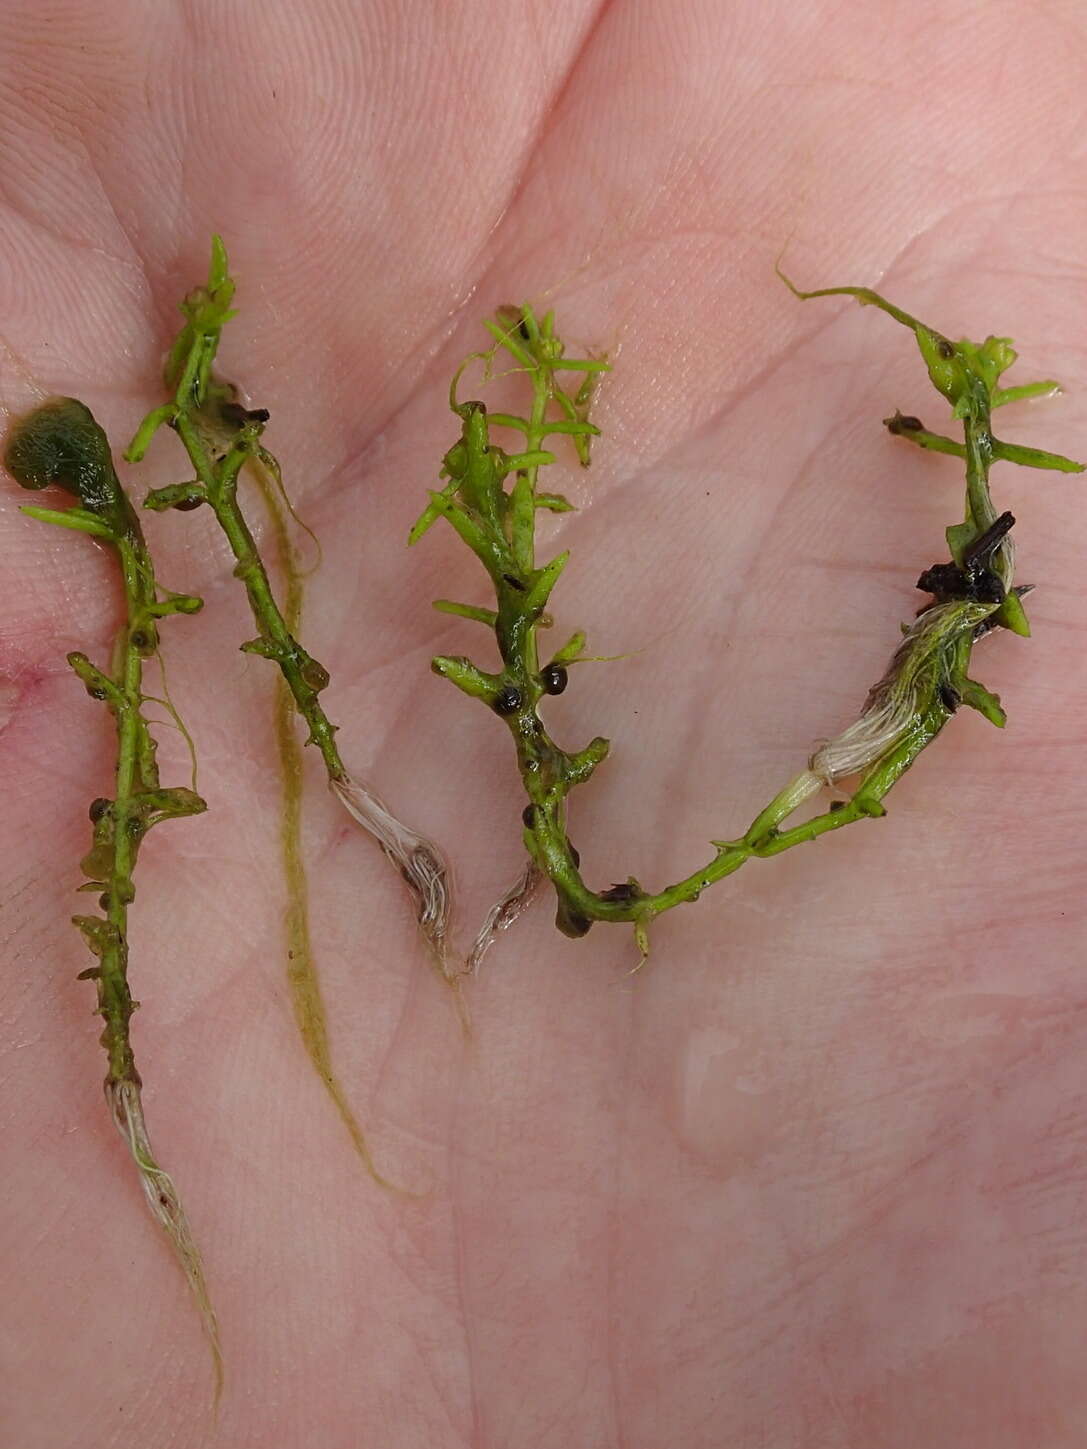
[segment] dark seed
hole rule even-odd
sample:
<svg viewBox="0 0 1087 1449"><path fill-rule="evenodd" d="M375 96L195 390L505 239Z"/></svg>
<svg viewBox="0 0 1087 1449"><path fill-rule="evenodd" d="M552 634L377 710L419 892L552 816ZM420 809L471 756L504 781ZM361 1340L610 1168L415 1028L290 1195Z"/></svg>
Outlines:
<svg viewBox="0 0 1087 1449"><path fill-rule="evenodd" d="M318 661L310 656L306 656L301 668L302 677L306 684L315 691L319 692L326 688L330 681L329 673Z"/></svg>
<svg viewBox="0 0 1087 1449"><path fill-rule="evenodd" d="M955 356L955 348L947 339L941 338L938 344L938 352L943 359L949 360Z"/></svg>
<svg viewBox="0 0 1087 1449"><path fill-rule="evenodd" d="M503 581L512 588L519 592L525 592L526 585L520 580L514 576L505 572L502 576Z"/></svg>
<svg viewBox="0 0 1087 1449"><path fill-rule="evenodd" d="M846 808L848 802L840 800L835 800L830 803L829 809L831 813L836 813Z"/></svg>
<svg viewBox="0 0 1087 1449"><path fill-rule="evenodd" d="M176 511L192 511L200 507L204 503L204 498L194 497L190 497L179 500L174 506Z"/></svg>
<svg viewBox="0 0 1087 1449"><path fill-rule="evenodd" d="M508 716L518 711L522 704L522 697L520 691L512 686L506 686L496 695L492 706L495 712L502 716Z"/></svg>
<svg viewBox="0 0 1087 1449"><path fill-rule="evenodd" d="M526 829L533 829L535 825L535 806L530 804L523 809L521 818Z"/></svg>
<svg viewBox="0 0 1087 1449"><path fill-rule="evenodd" d="M562 664L549 664L541 671L540 678L543 689L549 695L559 695L566 689L568 682L568 671Z"/></svg>
<svg viewBox="0 0 1087 1449"><path fill-rule="evenodd" d="M112 803L110 799L103 797L98 797L92 801L89 810L89 817L92 823L97 823L109 810Z"/></svg>

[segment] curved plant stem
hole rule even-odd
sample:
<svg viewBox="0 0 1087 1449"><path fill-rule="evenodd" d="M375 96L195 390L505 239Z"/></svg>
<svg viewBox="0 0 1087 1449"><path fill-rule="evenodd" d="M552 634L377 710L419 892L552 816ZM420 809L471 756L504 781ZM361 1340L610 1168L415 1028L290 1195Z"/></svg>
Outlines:
<svg viewBox="0 0 1087 1449"><path fill-rule="evenodd" d="M1038 468L1081 471L1082 465L1053 454L1005 443L991 434L991 411L1008 402L1052 393L1057 384L1047 382L1003 389L998 379L1016 358L1008 339L952 342L865 288L835 288L796 296L848 295L880 308L913 331L933 382L964 427L962 443L931 433L915 418L897 414L886 422L892 432L966 461L965 519L946 530L951 562L928 569L917 585L933 599L917 616L853 725L818 750L738 838L714 842L713 858L687 877L652 893L631 877L600 892L585 885L566 825L566 799L604 760L610 746L601 736L571 754L552 741L538 713L543 696L565 690L570 666L587 657L580 630L540 668L535 637L567 553L538 568L533 547L536 510L566 511L566 499L538 490L539 469L554 460L544 445L553 434L569 434L585 467L596 428L587 420L594 382L607 363L595 359L567 360L551 314L538 320L530 307L503 310L486 325L495 343L483 356L489 370L500 351L508 354L532 386L530 415L488 413L481 401L458 401L458 371L449 399L462 433L443 461L444 489L434 493L408 538L413 544L442 516L483 563L494 587L496 608L439 600L434 607L479 622L495 632L503 669L485 672L463 656L437 656L431 668L502 717L511 733L528 802L524 814L524 841L530 856L556 887L558 928L572 937L584 935L595 921L633 922L642 956L648 951L647 927L654 917L699 895L753 858L768 858L861 819L883 816L885 795L943 728L960 703L969 704L999 726L1005 719L997 699L968 676L973 644L996 626L1028 634L1021 589L1012 586L1011 514L997 516L989 494L989 466L1000 459ZM854 778L850 797L791 827L786 821L822 788ZM516 431L524 450L510 456L491 439L496 426ZM567 391L560 378L570 373L583 379L576 392Z"/></svg>
<svg viewBox="0 0 1087 1449"><path fill-rule="evenodd" d="M148 831L162 820L202 813L206 804L192 789L160 786L155 743L144 715L143 671L145 660L158 653L158 620L173 613L195 613L202 605L197 597L160 591L138 520L118 480L105 436L86 406L73 399L53 399L14 425L8 437L4 463L19 484L33 491L55 483L78 499L77 506L62 510L25 507L30 516L107 541L117 555L123 586L126 618L116 639L111 667L102 670L81 652L70 653L67 660L91 696L105 703L114 718L117 742L114 796L92 802L93 846L80 865L87 879L81 889L97 893L103 914L73 917L97 963L79 974L96 982L99 1010L105 1024L101 1039L109 1060L104 1090L112 1119L129 1147L149 1206L167 1234L199 1309L213 1354L216 1403L222 1388L222 1363L216 1319L208 1295L201 1260L174 1183L153 1155L143 1115L140 1080L130 1040L130 1019L136 1007L128 985L128 909L135 896L134 874L139 850Z"/></svg>

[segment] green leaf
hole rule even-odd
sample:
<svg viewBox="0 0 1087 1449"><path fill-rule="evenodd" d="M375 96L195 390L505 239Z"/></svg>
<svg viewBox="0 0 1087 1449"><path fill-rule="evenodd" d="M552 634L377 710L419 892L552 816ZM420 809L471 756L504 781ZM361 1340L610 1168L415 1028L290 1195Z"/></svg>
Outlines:
<svg viewBox="0 0 1087 1449"><path fill-rule="evenodd" d="M229 281L229 264L226 249L221 237L218 233L212 235L211 244L211 256L208 277L208 291L215 293Z"/></svg>
<svg viewBox="0 0 1087 1449"><path fill-rule="evenodd" d="M555 664L566 665L575 661L583 654L586 643L586 633L578 629L570 638L552 657L550 663Z"/></svg>
<svg viewBox="0 0 1087 1449"><path fill-rule="evenodd" d="M535 573L534 581L524 597L524 611L529 617L544 609L553 588L569 560L569 550L561 553L547 565Z"/></svg>
<svg viewBox="0 0 1087 1449"><path fill-rule="evenodd" d="M173 402L153 409L145 416L131 442L122 455L129 463L136 463L143 459L158 428L165 423L173 421L177 414L177 407Z"/></svg>
<svg viewBox="0 0 1087 1449"><path fill-rule="evenodd" d="M482 672L464 656L435 656L431 662L431 668L434 673L449 680L469 696L481 699L489 704L493 703L501 686L499 677Z"/></svg>
<svg viewBox="0 0 1087 1449"><path fill-rule="evenodd" d="M1005 389L997 389L992 393L991 406L994 410L999 407L1022 400L1054 396L1062 392L1061 384L1054 380L1046 380L1035 383L1017 386Z"/></svg>
<svg viewBox="0 0 1087 1449"><path fill-rule="evenodd" d="M967 678L962 682L960 693L962 702L981 714L998 728L1003 728L1006 723L1006 714L1001 705L999 696L991 692L977 682Z"/></svg>
<svg viewBox="0 0 1087 1449"><path fill-rule="evenodd" d="M432 600L432 607L436 610L445 614L457 616L482 623L493 629L497 621L497 614L494 610L478 606L461 603L446 599Z"/></svg>
<svg viewBox="0 0 1087 1449"><path fill-rule="evenodd" d="M969 521L949 526L945 531L945 536L952 559L958 566L962 568L964 554L966 550L978 535L978 531L973 523Z"/></svg>
<svg viewBox="0 0 1087 1449"><path fill-rule="evenodd" d="M994 617L999 624L1022 637L1029 637L1031 633L1030 626L1018 593L1012 590L1007 595Z"/></svg>
<svg viewBox="0 0 1087 1449"><path fill-rule="evenodd" d="M565 780L572 786L584 783L607 756L610 749L610 740L597 736L582 750L566 757Z"/></svg>
<svg viewBox="0 0 1087 1449"><path fill-rule="evenodd" d="M96 515L79 508L63 510L54 510L31 505L22 505L20 511L29 517L67 529L110 540L116 540L116 535L109 525Z"/></svg>
<svg viewBox="0 0 1087 1449"><path fill-rule="evenodd" d="M258 637L242 643L239 647L239 651L273 660L278 662L283 656L283 648L270 639L262 637Z"/></svg>
<svg viewBox="0 0 1087 1449"><path fill-rule="evenodd" d="M1068 473L1079 473L1085 471L1086 465L1058 454L1029 447L1012 444L993 438L993 460L1002 460L1033 468Z"/></svg>
<svg viewBox="0 0 1087 1449"><path fill-rule="evenodd" d="M443 515L443 510L432 501L422 512L410 530L408 538L408 546L413 545L422 537L439 517ZM437 496L443 500L451 500L460 484L460 476L455 476L442 492ZM432 499L436 496L431 494Z"/></svg>

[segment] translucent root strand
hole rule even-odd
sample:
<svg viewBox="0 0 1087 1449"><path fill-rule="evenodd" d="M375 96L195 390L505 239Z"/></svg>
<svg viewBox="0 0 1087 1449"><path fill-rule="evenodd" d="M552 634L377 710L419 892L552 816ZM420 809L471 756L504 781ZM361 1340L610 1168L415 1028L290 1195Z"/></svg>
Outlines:
<svg viewBox="0 0 1087 1449"><path fill-rule="evenodd" d="M514 923L533 900L544 878L543 873L531 859L517 878L491 907L466 959L465 974L471 975L476 973L484 957L499 935Z"/></svg>
<svg viewBox="0 0 1087 1449"><path fill-rule="evenodd" d="M382 800L363 783L345 775L330 778L330 787L355 822L377 839L386 855L399 871L413 899L418 927L441 975L451 985L456 986L458 973L451 965L447 940L453 911L453 887L451 867L442 852L432 841L412 830L395 817Z"/></svg>
<svg viewBox="0 0 1087 1449"><path fill-rule="evenodd" d="M214 1406L218 1406L223 1386L223 1363L217 1320L209 1298L202 1261L176 1187L170 1176L156 1161L149 1140L144 1119L139 1086L135 1083L107 1081L105 1088L106 1099L113 1121L126 1144L138 1171L142 1187L151 1211L168 1238L196 1303L212 1354L214 1373Z"/></svg>

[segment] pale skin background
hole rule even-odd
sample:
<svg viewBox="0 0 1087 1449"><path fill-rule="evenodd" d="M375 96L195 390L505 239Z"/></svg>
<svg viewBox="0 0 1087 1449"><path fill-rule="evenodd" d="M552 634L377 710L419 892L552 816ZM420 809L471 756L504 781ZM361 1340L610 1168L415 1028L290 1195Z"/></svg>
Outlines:
<svg viewBox="0 0 1087 1449"><path fill-rule="evenodd" d="M305 829L317 950L340 1072L386 1171L429 1195L401 1200L369 1181L298 1044L285 985L270 665L236 652L253 627L208 516L169 515L147 521L163 583L206 596L203 616L164 624L172 688L199 745L206 818L164 825L144 848L132 921L135 1038L152 1138L187 1201L221 1322L228 1377L218 1428L208 1427L209 1364L196 1319L105 1113L86 952L70 925L91 797L109 791L110 725L63 664L69 648L104 656L119 614L112 562L89 541L25 521L10 481L2 487L3 1371L7 1442L28 1449L302 1445L445 1449L885 1449L1083 1445L1087 1019L1083 948L1084 484L1000 466L995 502L1013 508L1036 637L988 641L975 671L1005 698L1008 731L962 716L891 796L889 817L748 869L656 927L651 967L635 978L629 932L600 926L580 944L555 935L545 900L498 946L470 993L476 1037L466 1049L447 994L426 970L396 878L310 775ZM908 332L843 300L798 304L771 272L780 248L801 284L871 283L951 335L1011 334L1025 360L1011 380L1057 375L1069 393L1001 416L1006 436L1083 456L1087 449L1083 18L1080 4L474 4L8 4L0 16L0 388L9 410L56 391L84 397L120 446L150 404L177 297L203 274L210 231L224 233L241 287L223 365L274 418L266 437L325 553L309 592L305 639L334 675L325 699L347 761L456 856L465 933L518 865L521 794L503 728L426 670L434 649L487 656L482 630L429 611L435 594L486 601L479 566L445 528L408 554L401 544L456 430L444 406L446 379L494 305L527 297L555 305L573 345L614 351L593 471L561 479L584 511L544 527L574 558L554 600L559 630L585 625L596 653L644 652L580 669L546 714L564 744L609 734L615 754L576 801L573 828L590 881L666 882L705 859L709 837L737 834L812 747L854 717L960 507L957 465L895 443L879 425L895 405L945 423ZM136 491L186 475L169 435L127 480ZM165 737L164 779L185 782L183 751Z"/></svg>

